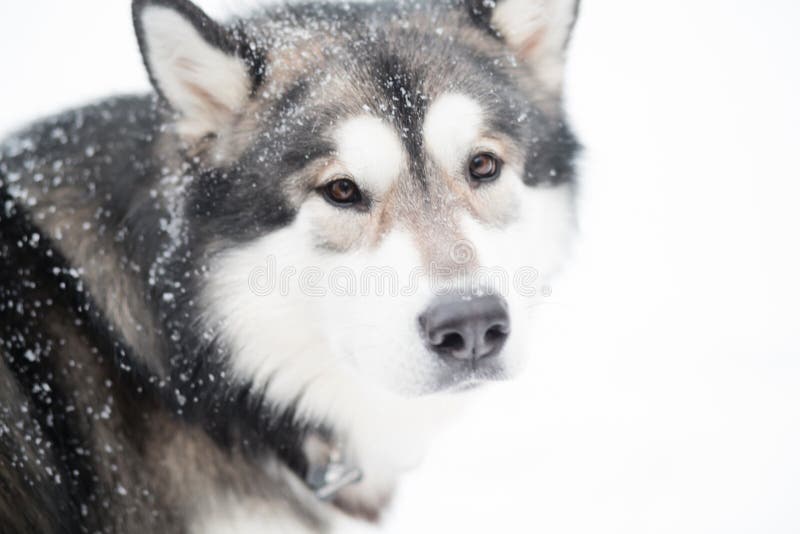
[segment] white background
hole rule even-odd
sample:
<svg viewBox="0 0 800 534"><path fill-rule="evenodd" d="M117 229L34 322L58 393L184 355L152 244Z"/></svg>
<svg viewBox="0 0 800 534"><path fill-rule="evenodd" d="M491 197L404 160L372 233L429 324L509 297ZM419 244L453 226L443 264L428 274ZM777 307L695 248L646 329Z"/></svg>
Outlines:
<svg viewBox="0 0 800 534"><path fill-rule="evenodd" d="M800 4L794 0L648 0L585 0L569 67L568 107L586 147L581 191L579 240L568 272L555 285L548 318L533 335L538 341L530 370L522 381L496 389L444 434L420 470L407 478L386 530L395 533L800 533L800 123ZM141 68L125 0L29 0L21 2L0 3L0 131L6 132L32 118L113 93L147 90L146 76ZM253 0L202 0L201 5L218 15Z"/></svg>

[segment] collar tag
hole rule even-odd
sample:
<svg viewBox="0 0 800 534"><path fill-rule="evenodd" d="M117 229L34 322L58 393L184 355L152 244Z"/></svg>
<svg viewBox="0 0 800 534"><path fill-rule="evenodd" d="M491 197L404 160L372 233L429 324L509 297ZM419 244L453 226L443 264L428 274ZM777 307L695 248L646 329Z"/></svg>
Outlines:
<svg viewBox="0 0 800 534"><path fill-rule="evenodd" d="M362 476L361 470L356 467L347 464L343 459L340 449L329 441L323 440L321 436L315 436L306 442L307 457L309 461L308 469L304 478L307 485L320 500L328 500L334 497L336 493L345 487L361 480Z"/></svg>
<svg viewBox="0 0 800 534"><path fill-rule="evenodd" d="M322 500L328 500L335 496L338 491L351 484L358 482L362 477L361 471L357 468L347 465L340 460L332 458L327 464L310 465L305 479L307 484L314 492L317 497Z"/></svg>

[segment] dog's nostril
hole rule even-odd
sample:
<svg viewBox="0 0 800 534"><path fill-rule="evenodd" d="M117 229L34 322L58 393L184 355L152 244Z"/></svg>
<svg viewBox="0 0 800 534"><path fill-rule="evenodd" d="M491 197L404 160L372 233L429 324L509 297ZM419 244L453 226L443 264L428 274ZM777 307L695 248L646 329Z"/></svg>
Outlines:
<svg viewBox="0 0 800 534"><path fill-rule="evenodd" d="M505 301L501 297L490 295L466 298L449 295L437 298L419 319L422 336L431 350L444 357L466 360L474 360L497 355L507 339L510 329L510 322Z"/></svg>
<svg viewBox="0 0 800 534"><path fill-rule="evenodd" d="M504 339L508 334L504 331L504 327L500 325L494 325L487 330L485 334L484 339L487 343L491 343L501 339Z"/></svg>
<svg viewBox="0 0 800 534"><path fill-rule="evenodd" d="M442 349L447 350L451 350L455 351L463 349L465 345L464 339L459 333L453 332L445 335L440 343L435 344L436 347Z"/></svg>

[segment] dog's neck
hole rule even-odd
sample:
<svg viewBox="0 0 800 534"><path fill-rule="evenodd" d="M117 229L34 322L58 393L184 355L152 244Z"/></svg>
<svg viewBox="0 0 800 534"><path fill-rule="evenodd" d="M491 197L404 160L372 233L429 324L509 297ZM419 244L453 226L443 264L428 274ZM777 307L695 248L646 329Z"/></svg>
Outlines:
<svg viewBox="0 0 800 534"><path fill-rule="evenodd" d="M444 396L419 399L402 399L387 396L380 401L363 405L355 418L353 413L344 413L323 427L312 425L302 430L303 461L286 464L317 499L329 503L349 515L372 521L378 520L390 501L400 477L420 463L438 429L453 416L464 402L463 397Z"/></svg>

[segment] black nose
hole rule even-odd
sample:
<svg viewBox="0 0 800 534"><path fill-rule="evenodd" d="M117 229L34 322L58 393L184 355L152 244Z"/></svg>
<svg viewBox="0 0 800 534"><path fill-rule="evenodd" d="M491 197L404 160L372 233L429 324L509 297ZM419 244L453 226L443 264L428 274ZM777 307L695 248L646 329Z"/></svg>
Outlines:
<svg viewBox="0 0 800 534"><path fill-rule="evenodd" d="M510 321L505 300L501 297L493 295L467 296L446 295L437 297L432 304L419 318L423 338L430 348L440 356L464 360L476 360L493 356L499 353L510 332Z"/></svg>

